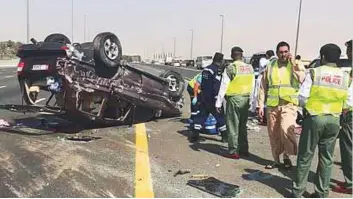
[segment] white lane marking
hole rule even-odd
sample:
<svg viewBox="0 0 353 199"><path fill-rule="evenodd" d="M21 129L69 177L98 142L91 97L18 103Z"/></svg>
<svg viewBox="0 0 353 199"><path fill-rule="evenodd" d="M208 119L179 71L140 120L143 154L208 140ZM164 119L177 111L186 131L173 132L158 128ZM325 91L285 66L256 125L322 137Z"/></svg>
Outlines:
<svg viewBox="0 0 353 199"><path fill-rule="evenodd" d="M45 100L47 98L40 98L42 99L38 99L35 103L38 103Z"/></svg>
<svg viewBox="0 0 353 199"><path fill-rule="evenodd" d="M2 88L8 87L6 86L0 86L0 90Z"/></svg>
<svg viewBox="0 0 353 199"><path fill-rule="evenodd" d="M11 78L16 76L13 75L8 75L10 76L5 76L5 78Z"/></svg>

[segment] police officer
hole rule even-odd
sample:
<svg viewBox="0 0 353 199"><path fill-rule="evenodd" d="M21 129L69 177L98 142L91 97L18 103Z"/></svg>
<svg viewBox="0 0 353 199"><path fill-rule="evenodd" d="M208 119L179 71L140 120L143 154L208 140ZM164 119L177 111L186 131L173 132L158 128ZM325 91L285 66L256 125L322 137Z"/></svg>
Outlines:
<svg viewBox="0 0 353 199"><path fill-rule="evenodd" d="M226 127L224 117L224 111L217 112L215 107L215 103L217 95L219 91L221 76L217 74L219 74L219 69L223 67L224 62L223 57L224 55L220 53L215 53L212 64L203 69L202 73L201 88L200 96L197 98L199 105L199 109L200 113L194 118L194 129L191 136L190 141L193 142L197 141L199 137L199 132L207 119L210 113L214 116L217 121L217 127L220 132L222 136L222 141L226 142L227 139L226 134Z"/></svg>
<svg viewBox="0 0 353 199"><path fill-rule="evenodd" d="M320 152L318 154L319 158L316 176L314 180L315 190L311 197L327 197L329 192L329 186L333 161L333 154L335 147L336 139L339 133L340 125L340 115L342 111L344 102L349 98L348 94L349 75L345 72L339 69L336 64L340 60L341 50L336 44L326 44L320 50L321 62L321 66L310 70L300 88L299 95L299 104L305 108L305 113L303 124L303 131L300 136L298 157L297 158L297 172L294 178L292 197L301 197L305 190L307 185L307 180L313 156L317 145ZM347 104L353 104L350 99Z"/></svg>
<svg viewBox="0 0 353 199"><path fill-rule="evenodd" d="M200 92L200 88L202 77L201 73L198 73L194 78L189 81L187 88L188 94L189 92L190 100L190 104L191 114L190 119L193 124L194 117L198 114L197 100L198 96L198 95Z"/></svg>
<svg viewBox="0 0 353 199"><path fill-rule="evenodd" d="M339 142L341 158L341 163L343 174L346 182L339 182L331 191L343 193L352 194L352 107L349 106L348 103L345 103L345 108L347 108L347 111L344 111L341 116L341 127L339 135ZM348 58L352 63L352 40L345 42L346 48L347 46L346 53ZM352 70L350 70L350 80L352 85ZM352 93L353 91L348 91Z"/></svg>
<svg viewBox="0 0 353 199"><path fill-rule="evenodd" d="M222 81L215 106L220 113L224 96L226 96L226 124L228 139L229 154L224 156L235 159L239 159L240 155L249 156L248 145L247 126L248 114L250 106L250 96L253 91L255 84L255 76L252 66L243 62L243 50L239 47L234 47L231 51L231 56L234 61L232 64L227 67L222 76Z"/></svg>

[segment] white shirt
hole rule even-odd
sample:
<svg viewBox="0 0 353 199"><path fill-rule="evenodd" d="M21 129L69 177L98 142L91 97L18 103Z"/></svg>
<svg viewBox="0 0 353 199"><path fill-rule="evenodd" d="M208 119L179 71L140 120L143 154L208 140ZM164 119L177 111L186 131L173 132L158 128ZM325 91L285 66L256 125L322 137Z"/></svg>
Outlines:
<svg viewBox="0 0 353 199"><path fill-rule="evenodd" d="M260 59L259 62L259 70L260 74L262 70L263 71L266 67L269 62L269 60L264 57Z"/></svg>
<svg viewBox="0 0 353 199"><path fill-rule="evenodd" d="M308 98L310 97L310 93L313 82L310 73L307 73L305 77L304 81L301 86L299 92L299 106L304 107ZM347 103L349 106L353 106L353 82L351 82L350 87L349 85L348 92Z"/></svg>
<svg viewBox="0 0 353 199"><path fill-rule="evenodd" d="M225 69L222 75L222 79L219 92L217 96L216 102L215 105L216 108L221 108L224 100L224 97L228 88L229 84L231 81L226 71ZM251 95L253 97L254 90L255 86L255 78L254 78ZM250 104L251 102L253 100L250 100Z"/></svg>

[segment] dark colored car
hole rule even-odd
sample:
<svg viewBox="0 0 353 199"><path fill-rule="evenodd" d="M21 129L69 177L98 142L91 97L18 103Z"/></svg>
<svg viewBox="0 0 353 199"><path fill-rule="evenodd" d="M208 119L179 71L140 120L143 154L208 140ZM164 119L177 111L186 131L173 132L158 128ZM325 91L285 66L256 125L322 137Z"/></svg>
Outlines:
<svg viewBox="0 0 353 199"><path fill-rule="evenodd" d="M77 114L87 117L92 120L106 122L133 122L136 108L140 107L151 110L156 118L162 115L171 116L180 115L183 105L183 93L185 86L185 82L180 74L171 70L163 71L158 75L154 75L122 62L122 49L119 39L113 33L105 32L97 35L92 42L77 44L71 44L69 39L61 34L50 34L42 43L32 39L32 44L24 44L18 49L17 56L21 58L18 67L18 78L24 102L28 105L36 105L37 98L39 91L48 91L51 95L44 108L72 114ZM54 96L56 105L49 105Z"/></svg>
<svg viewBox="0 0 353 199"><path fill-rule="evenodd" d="M255 74L255 78L257 78L259 74L259 69L260 59L262 58L266 58L266 53L257 53L253 54L253 55L250 60L250 63L253 67Z"/></svg>
<svg viewBox="0 0 353 199"><path fill-rule="evenodd" d="M195 61L193 60L184 60L181 65L185 67L195 67Z"/></svg>
<svg viewBox="0 0 353 199"><path fill-rule="evenodd" d="M349 68L352 68L352 61L351 61L348 59L340 59L337 65L339 67L346 71L351 69ZM306 67L307 69L311 68L315 68L320 66L321 64L321 63L320 59L315 59L307 66Z"/></svg>

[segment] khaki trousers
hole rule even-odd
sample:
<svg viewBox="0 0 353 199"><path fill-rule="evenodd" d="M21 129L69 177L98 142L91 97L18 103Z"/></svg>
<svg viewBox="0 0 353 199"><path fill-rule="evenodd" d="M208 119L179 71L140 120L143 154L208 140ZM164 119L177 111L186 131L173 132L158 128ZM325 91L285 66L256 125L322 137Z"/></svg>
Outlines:
<svg viewBox="0 0 353 199"><path fill-rule="evenodd" d="M297 155L297 151L298 151L296 138L295 133L295 127L297 115L297 106L290 104L285 104L274 107L267 107L267 121L268 131L271 147L272 154L275 161L279 162L279 156L284 152L284 158L288 158L288 155Z"/></svg>

